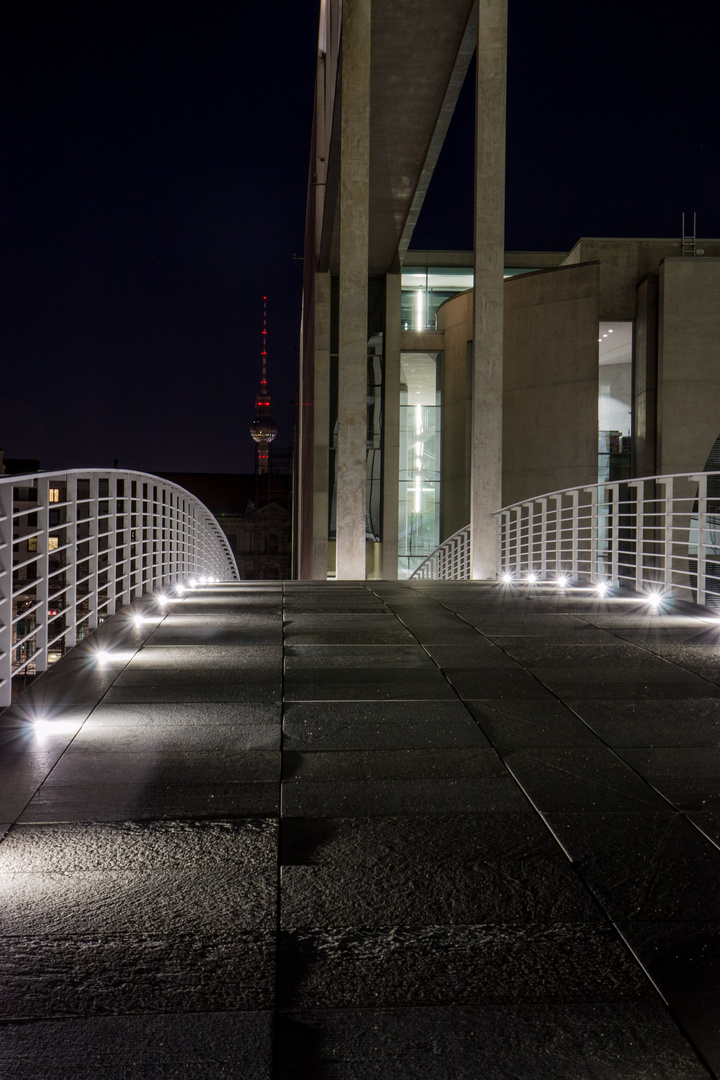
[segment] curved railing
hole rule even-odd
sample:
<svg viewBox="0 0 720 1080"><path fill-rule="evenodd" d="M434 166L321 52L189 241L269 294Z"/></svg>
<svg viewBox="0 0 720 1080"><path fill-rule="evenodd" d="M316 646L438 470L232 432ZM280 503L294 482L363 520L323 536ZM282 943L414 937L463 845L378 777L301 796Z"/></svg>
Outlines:
<svg viewBox="0 0 720 1080"><path fill-rule="evenodd" d="M623 584L655 596L673 595L701 605L720 597L720 472L663 475L580 487L553 492L503 508L497 515L499 526L499 558L501 573L507 578L557 579L606 586Z"/></svg>
<svg viewBox="0 0 720 1080"><path fill-rule="evenodd" d="M10 704L12 675L42 671L107 616L144 594L195 575L222 580L235 580L239 577L235 560L226 538L210 511L192 493L159 477L144 473L113 470L73 470L0 477L0 705Z"/></svg>
<svg viewBox="0 0 720 1080"><path fill-rule="evenodd" d="M468 525L451 536L435 549L415 570L410 576L410 579L433 579L466 580L470 578L470 526Z"/></svg>

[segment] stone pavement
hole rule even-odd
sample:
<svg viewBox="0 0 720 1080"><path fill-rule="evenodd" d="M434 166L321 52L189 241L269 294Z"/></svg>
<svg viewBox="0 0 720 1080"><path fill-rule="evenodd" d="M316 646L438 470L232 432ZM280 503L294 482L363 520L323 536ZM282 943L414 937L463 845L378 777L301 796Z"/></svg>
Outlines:
<svg viewBox="0 0 720 1080"><path fill-rule="evenodd" d="M0 1076L15 1080L218 1078L281 1080L693 1080L720 1075L720 630L697 611L654 615L635 598L601 600L583 591L464 583L292 583L203 587L172 605L137 627L121 612L39 679L0 721Z"/></svg>

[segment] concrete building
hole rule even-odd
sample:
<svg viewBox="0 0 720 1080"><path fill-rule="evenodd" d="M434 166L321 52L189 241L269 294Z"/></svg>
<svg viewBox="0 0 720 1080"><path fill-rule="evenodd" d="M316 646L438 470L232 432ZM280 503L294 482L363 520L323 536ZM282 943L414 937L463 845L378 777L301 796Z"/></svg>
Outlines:
<svg viewBox="0 0 720 1080"><path fill-rule="evenodd" d="M720 431L720 241L680 239L581 239L570 252L505 252L503 242L506 0L449 0L439 21L435 3L415 0L347 0L342 6L330 0L321 7L315 114L308 193L296 483L296 575L303 578L406 578L441 541L471 523L472 577L493 578L497 570L496 511L512 502L576 485L704 469ZM410 250L412 234L470 58L477 50L475 206L475 243L473 252L424 252Z"/></svg>
<svg viewBox="0 0 720 1080"><path fill-rule="evenodd" d="M547 492L607 480L706 470L720 427L720 240L698 240L692 253L683 254L681 239L582 239L555 266L553 252L538 256L548 264L545 269L519 273L516 263L531 257L508 253L504 297L502 504L506 505ZM468 416L472 390L467 358L473 333L471 291L446 300L437 310L437 329L423 336L423 347L431 347L442 360L438 394L442 404L440 535L442 540L471 520L467 476L471 466L471 431ZM412 357L410 337L403 333L403 356Z"/></svg>
<svg viewBox="0 0 720 1080"><path fill-rule="evenodd" d="M446 0L440 17L434 0L329 0L321 5L315 107L308 195L300 372L297 473L296 570L300 578L396 576L398 564L398 478L399 471L401 266L473 52L478 56L477 107L476 219L474 253L475 305L479 312L471 362L476 384L484 388L473 403L474 460L483 462L482 477L474 464L470 484L473 521L474 573L481 578L494 572L495 549L493 512L500 502L500 427L504 186L506 0ZM433 434L426 431L427 452L418 456L431 468Z"/></svg>

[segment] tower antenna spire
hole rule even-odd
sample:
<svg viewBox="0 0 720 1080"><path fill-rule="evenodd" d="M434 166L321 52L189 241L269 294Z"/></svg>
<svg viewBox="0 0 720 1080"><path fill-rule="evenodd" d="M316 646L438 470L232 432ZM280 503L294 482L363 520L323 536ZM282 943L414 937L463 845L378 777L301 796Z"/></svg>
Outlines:
<svg viewBox="0 0 720 1080"><path fill-rule="evenodd" d="M263 319L262 342L262 370L261 387L267 386L267 297L263 295Z"/></svg>
<svg viewBox="0 0 720 1080"><path fill-rule="evenodd" d="M267 388L267 296L263 296L263 314L262 347L261 351L262 369L259 392L255 402L255 418L250 425L250 434L256 444L256 473L260 475L268 473L269 465L269 445L277 434L277 428L271 413L271 400Z"/></svg>

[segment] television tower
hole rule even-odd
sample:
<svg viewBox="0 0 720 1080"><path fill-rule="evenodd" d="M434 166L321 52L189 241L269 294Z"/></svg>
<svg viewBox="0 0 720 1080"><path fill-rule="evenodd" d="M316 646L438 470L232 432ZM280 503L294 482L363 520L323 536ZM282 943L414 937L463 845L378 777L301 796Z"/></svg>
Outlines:
<svg viewBox="0 0 720 1080"><path fill-rule="evenodd" d="M271 407L271 401L267 388L267 297L263 296L263 319L262 342L262 376L260 382L260 389L255 401L256 415L250 426L250 434L256 444L256 475L268 474L269 462L269 445L277 434L277 428L270 411Z"/></svg>

